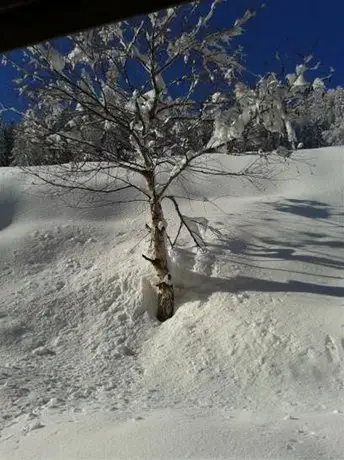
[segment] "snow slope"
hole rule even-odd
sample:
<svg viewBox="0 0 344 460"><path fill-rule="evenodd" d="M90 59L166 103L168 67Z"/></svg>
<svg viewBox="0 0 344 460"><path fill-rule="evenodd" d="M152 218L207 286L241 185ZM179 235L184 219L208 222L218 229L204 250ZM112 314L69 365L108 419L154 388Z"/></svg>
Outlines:
<svg viewBox="0 0 344 460"><path fill-rule="evenodd" d="M193 198L182 203L183 210L190 215L208 219L207 250L196 252L187 239L173 254L173 273L177 291L177 312L172 319L161 325L153 318L154 298L149 284L150 268L140 255L147 246L145 223L148 219L144 203L96 207L85 194L57 195L46 186L32 186L32 180L15 168L0 169L0 400L2 433L0 439L0 459L201 458L341 458L344 447L342 432L344 425L344 291L343 278L344 256L344 222L343 147L296 152L291 163L278 165L275 180L258 189L251 185L219 176L211 180L196 173L178 183L179 193ZM222 156L216 159L225 167L246 159Z"/></svg>

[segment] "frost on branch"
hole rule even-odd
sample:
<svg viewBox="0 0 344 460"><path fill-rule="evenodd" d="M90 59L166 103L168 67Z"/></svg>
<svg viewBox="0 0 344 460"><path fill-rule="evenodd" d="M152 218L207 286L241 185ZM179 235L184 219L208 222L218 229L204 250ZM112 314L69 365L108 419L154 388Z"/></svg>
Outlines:
<svg viewBox="0 0 344 460"><path fill-rule="evenodd" d="M27 50L18 66L22 75L21 86L30 103L24 119L16 149L19 159L22 152L30 152L32 163L57 165L53 169L37 168L34 173L64 190L69 189L85 190L103 196L115 205L141 201L150 215L150 247L152 254L143 257L153 265L159 284L157 317L163 321L173 314L174 292L172 282L168 284L169 269L168 244L174 245L182 232L186 232L198 248L203 246L208 226L205 221L184 215L179 205L182 201L173 194L177 180L181 191L189 167L196 174L220 174L224 173L208 166L204 156L215 152L218 148L230 152L233 141L244 137L249 126L261 123L268 126L267 120L283 120L283 129L287 129L285 112L279 98L278 83L272 74L252 88L240 84L240 73L243 69L241 49L234 42L257 12L248 10L229 27L225 25L219 27L215 18L216 7L226 2L215 0L205 4L198 2L179 6L66 37L62 52L55 42L34 46ZM173 203L177 221L177 232L173 241L168 234L163 208L164 198ZM235 175L249 176L250 171L246 168ZM272 102L273 109L268 117L266 113Z"/></svg>
<svg viewBox="0 0 344 460"><path fill-rule="evenodd" d="M236 83L233 94L234 102L229 109L214 111L213 116L213 132L208 144L208 148L218 148L229 145L238 145L242 142L244 152L250 144L257 145L257 152L262 144L262 139L271 139L270 151L282 144L295 149L298 143L297 132L300 133L295 122L296 117L300 115L300 107L308 96L312 96L312 92L322 92L324 87L324 79L317 77L311 83L306 79L305 73L311 70L317 70L319 65L310 66L311 57L307 57L302 64L296 66L295 73L287 74L284 80L278 79L276 73L269 73L250 86L240 82ZM219 97L218 92L214 96L216 102Z"/></svg>

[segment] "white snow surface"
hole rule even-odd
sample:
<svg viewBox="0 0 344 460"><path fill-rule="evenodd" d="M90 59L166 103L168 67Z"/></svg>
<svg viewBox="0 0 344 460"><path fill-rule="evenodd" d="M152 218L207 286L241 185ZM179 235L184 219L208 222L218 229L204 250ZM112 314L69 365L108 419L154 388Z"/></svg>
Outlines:
<svg viewBox="0 0 344 460"><path fill-rule="evenodd" d="M175 186L176 191L193 199L180 201L182 211L199 222L203 218L202 236L208 244L197 252L186 237L171 255L177 307L174 317L161 325L154 319L155 299L150 283L152 271L140 254L149 249L145 222L149 222L148 203L94 205L84 191L72 196L57 194L46 185L36 185L17 168L0 168L0 459L48 460L194 458L279 459L337 459L344 457L344 176L343 167L344 147L325 149L296 151L287 163L282 158L275 180L261 188L222 176L210 177L194 173ZM215 163L225 168L248 160L244 157L218 156ZM165 208L169 232L178 227L171 208Z"/></svg>

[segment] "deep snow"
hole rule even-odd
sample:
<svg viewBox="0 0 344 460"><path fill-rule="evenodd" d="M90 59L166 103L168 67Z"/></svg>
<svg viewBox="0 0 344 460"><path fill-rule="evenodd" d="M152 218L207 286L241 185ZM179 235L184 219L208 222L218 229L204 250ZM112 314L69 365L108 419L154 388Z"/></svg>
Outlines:
<svg viewBox="0 0 344 460"><path fill-rule="evenodd" d="M173 273L177 291L177 312L172 319L161 325L153 318L154 298L149 282L152 270L140 256L147 246L145 223L149 218L144 203L102 206L84 205L90 197L80 193L75 196L57 195L46 186L32 186L32 179L15 168L0 169L0 395L1 419L0 459L211 458L342 458L344 450L344 316L343 312L344 222L343 147L296 152L290 164L282 162L274 181L264 184L264 189L220 176L210 179L198 174L186 178L178 185L180 193L193 198L182 202L182 209L190 215L208 219L207 250L197 253L187 240L173 252ZM225 166L245 159L222 156L217 159Z"/></svg>

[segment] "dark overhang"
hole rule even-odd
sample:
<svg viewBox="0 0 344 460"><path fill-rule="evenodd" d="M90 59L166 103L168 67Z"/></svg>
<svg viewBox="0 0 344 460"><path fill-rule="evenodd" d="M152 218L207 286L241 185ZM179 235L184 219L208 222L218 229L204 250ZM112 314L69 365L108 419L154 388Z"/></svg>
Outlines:
<svg viewBox="0 0 344 460"><path fill-rule="evenodd" d="M182 3L184 0L82 0L0 0L0 52L27 46L33 43L61 36L107 23L165 8L174 4Z"/></svg>

